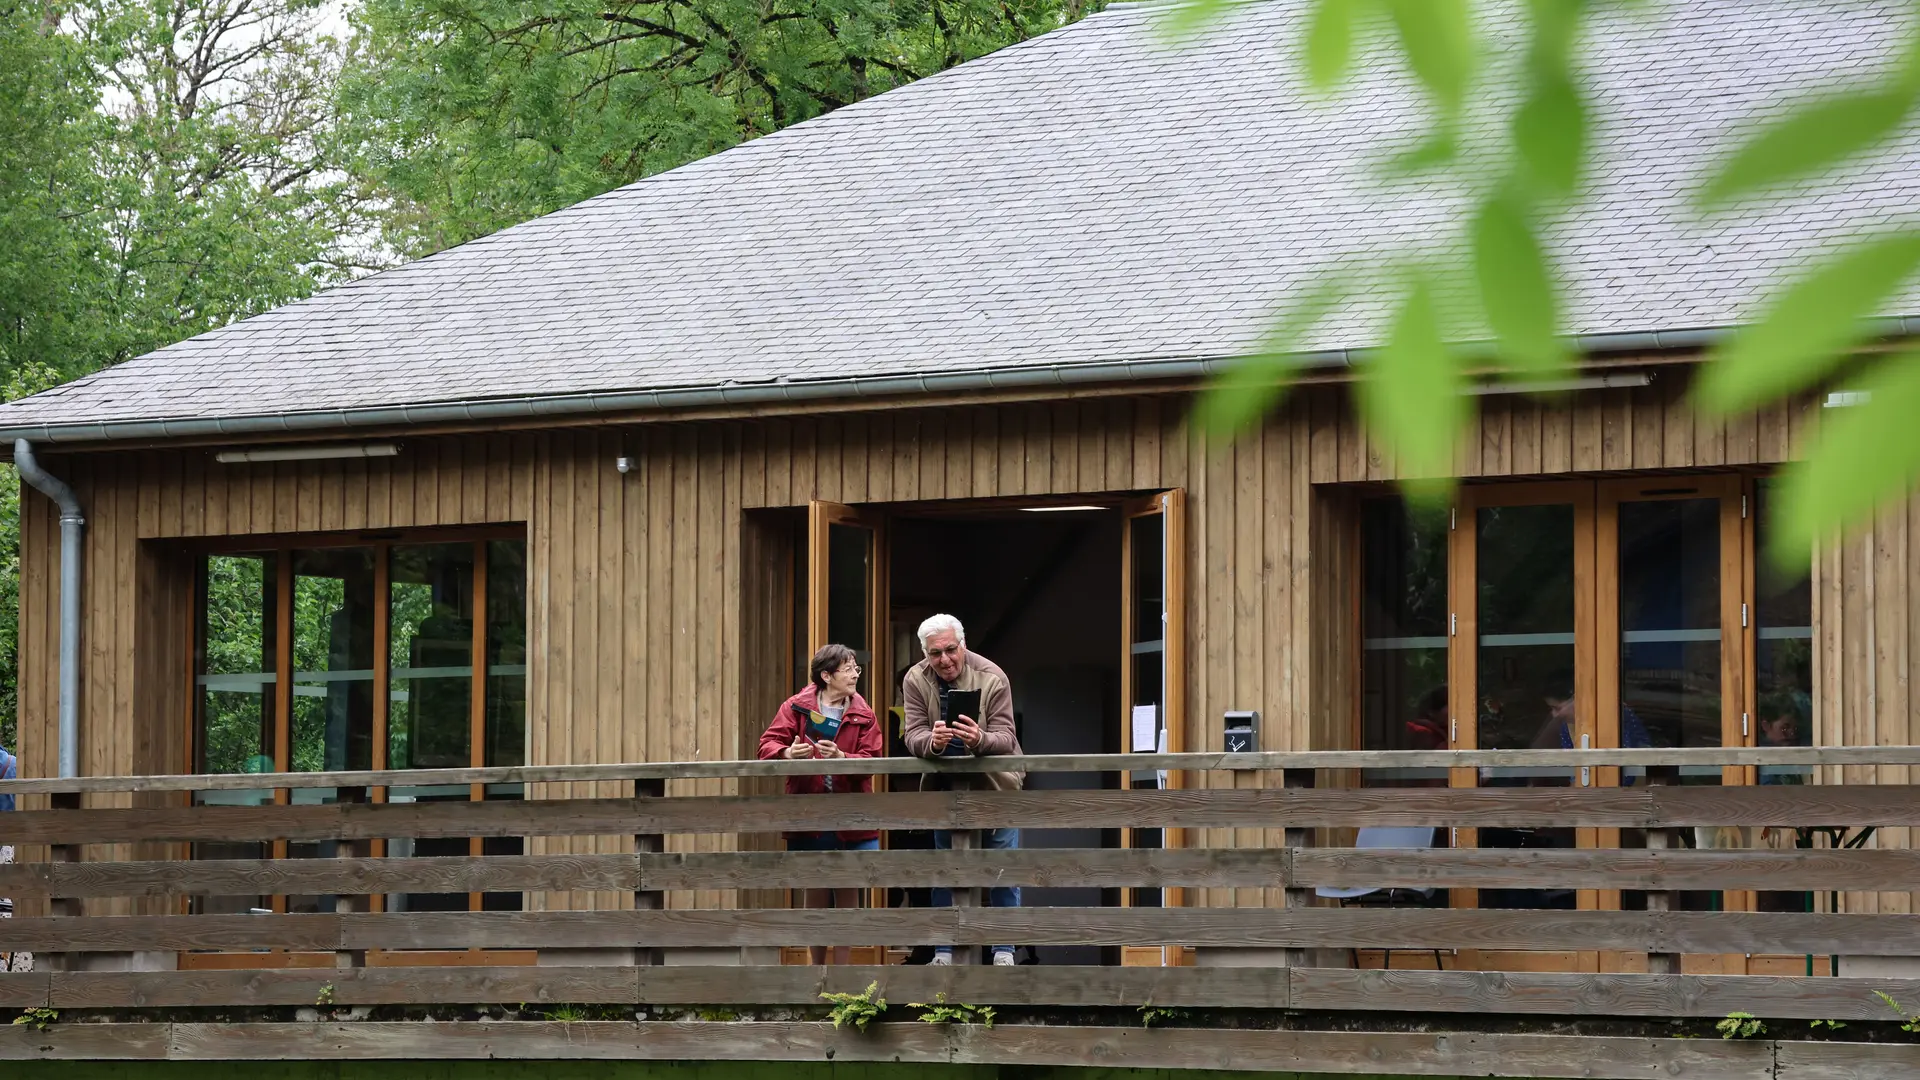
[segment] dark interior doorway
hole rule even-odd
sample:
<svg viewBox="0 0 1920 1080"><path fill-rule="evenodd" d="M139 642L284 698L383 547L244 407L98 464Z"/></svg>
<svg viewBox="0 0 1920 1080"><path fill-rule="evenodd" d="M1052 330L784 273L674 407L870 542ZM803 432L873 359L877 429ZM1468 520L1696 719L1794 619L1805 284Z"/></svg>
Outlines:
<svg viewBox="0 0 1920 1080"><path fill-rule="evenodd" d="M1000 665L1011 681L1021 744L1029 754L1120 753L1122 622L1121 572L1123 516L1117 509L960 511L898 508L890 513L890 639L894 681L922 656L915 633L921 620L939 611L953 614L966 626L968 647ZM1029 830L1021 838L1025 849L1118 846L1118 830ZM1023 890L1023 906L1099 906L1118 902L1116 891L1093 888L1030 888ZM1114 781L1101 773L1030 774L1029 790L1097 789ZM1097 947L1040 947L1039 962L1053 964L1098 964L1115 960Z"/></svg>

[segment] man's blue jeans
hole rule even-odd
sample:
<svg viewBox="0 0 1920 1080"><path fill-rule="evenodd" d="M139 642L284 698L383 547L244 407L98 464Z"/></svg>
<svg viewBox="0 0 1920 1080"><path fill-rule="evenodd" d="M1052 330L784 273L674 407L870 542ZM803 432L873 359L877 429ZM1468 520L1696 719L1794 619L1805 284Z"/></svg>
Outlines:
<svg viewBox="0 0 1920 1080"><path fill-rule="evenodd" d="M1012 828L983 829L978 832L980 848L990 850L1011 850L1020 848L1020 830ZM1021 906L1021 891L1019 886L997 886L987 889L987 903L989 907L1014 908ZM952 907L951 889L935 887L931 891L931 902L934 907ZM934 831L933 839L935 850L951 850L951 835L947 830ZM1014 946L996 945L992 951L1012 953ZM951 953L951 948L942 946L935 950L940 953Z"/></svg>

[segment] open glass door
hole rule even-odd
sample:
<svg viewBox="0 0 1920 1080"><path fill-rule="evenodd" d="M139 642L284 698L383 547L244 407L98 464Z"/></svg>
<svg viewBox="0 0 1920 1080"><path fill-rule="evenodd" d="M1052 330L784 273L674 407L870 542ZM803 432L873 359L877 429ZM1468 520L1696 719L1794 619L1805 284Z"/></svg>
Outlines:
<svg viewBox="0 0 1920 1080"><path fill-rule="evenodd" d="M1131 752L1184 751L1184 739L1185 541L1184 490L1176 489L1126 503L1122 566L1123 628L1121 745ZM1180 830L1124 829L1120 838L1124 847L1183 847ZM1177 906L1184 902L1179 889L1132 888L1122 890L1122 906ZM1179 785L1179 775L1151 770L1130 771L1124 781L1132 789ZM1178 947L1127 950L1123 963L1150 965L1171 963Z"/></svg>
<svg viewBox="0 0 1920 1080"><path fill-rule="evenodd" d="M807 566L805 656L800 659L804 666L819 648L830 642L851 648L862 670L857 687L886 731L893 687L887 652L887 576L884 514L836 503L815 500L809 504ZM855 946L849 958L853 964L881 964L887 962L884 946ZM885 907L885 888L865 889L862 902L869 907ZM807 963L804 947L793 957L783 957L783 962ZM875 777L875 791L886 791L887 776Z"/></svg>
<svg viewBox="0 0 1920 1080"><path fill-rule="evenodd" d="M853 650L862 669L858 688L878 717L885 717L891 701L885 627L886 613L884 515L836 503L815 501L809 506L809 524L806 657L828 643L844 644Z"/></svg>

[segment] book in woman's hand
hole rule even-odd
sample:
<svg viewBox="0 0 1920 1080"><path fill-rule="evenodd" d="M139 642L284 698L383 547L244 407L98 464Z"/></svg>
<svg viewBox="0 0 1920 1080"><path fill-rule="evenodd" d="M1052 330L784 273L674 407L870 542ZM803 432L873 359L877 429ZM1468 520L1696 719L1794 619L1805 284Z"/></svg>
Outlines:
<svg viewBox="0 0 1920 1080"><path fill-rule="evenodd" d="M814 741L835 741L841 724L841 718L831 717L816 710L809 710L797 704L793 706L796 717L802 721L807 738Z"/></svg>

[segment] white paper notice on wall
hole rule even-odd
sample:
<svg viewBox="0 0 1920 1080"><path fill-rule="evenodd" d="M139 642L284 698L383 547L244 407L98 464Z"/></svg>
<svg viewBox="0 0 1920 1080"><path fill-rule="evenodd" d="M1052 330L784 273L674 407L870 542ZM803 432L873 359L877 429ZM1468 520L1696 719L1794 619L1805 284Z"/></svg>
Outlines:
<svg viewBox="0 0 1920 1080"><path fill-rule="evenodd" d="M1131 716L1131 752L1155 752L1159 747L1157 712L1157 705L1153 704L1133 706Z"/></svg>

